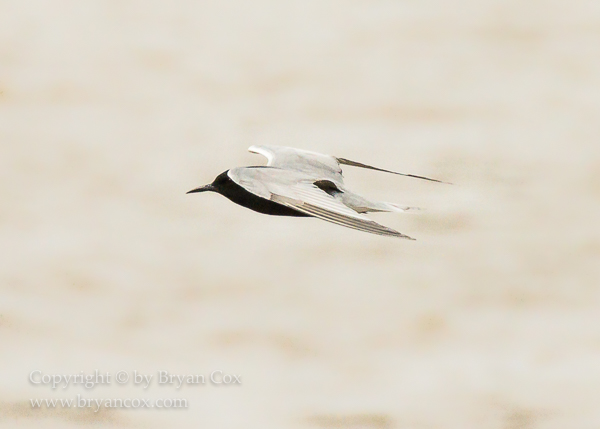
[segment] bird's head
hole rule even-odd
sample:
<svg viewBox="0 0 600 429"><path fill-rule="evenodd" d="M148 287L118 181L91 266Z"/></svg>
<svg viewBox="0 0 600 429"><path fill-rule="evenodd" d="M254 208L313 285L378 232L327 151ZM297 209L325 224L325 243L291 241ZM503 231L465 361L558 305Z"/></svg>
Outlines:
<svg viewBox="0 0 600 429"><path fill-rule="evenodd" d="M204 186L199 187L187 192L187 194L192 193L202 192L209 191L220 193L224 188L231 180L227 174L229 170L227 170L216 177L212 183Z"/></svg>

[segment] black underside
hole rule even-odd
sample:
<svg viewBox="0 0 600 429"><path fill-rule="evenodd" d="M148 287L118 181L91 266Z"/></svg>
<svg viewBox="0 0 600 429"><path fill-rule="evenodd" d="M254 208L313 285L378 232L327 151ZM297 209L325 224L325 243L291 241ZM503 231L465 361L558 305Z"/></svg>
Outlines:
<svg viewBox="0 0 600 429"><path fill-rule="evenodd" d="M246 190L242 187L231 180L228 180L227 182L220 185L218 191L220 193L233 202L237 204L263 214L279 216L308 217L312 217L311 216L275 202L262 198Z"/></svg>

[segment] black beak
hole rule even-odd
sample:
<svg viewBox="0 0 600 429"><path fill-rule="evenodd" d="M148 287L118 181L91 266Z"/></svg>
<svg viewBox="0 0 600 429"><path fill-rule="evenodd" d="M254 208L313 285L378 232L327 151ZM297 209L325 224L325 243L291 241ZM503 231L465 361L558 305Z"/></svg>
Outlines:
<svg viewBox="0 0 600 429"><path fill-rule="evenodd" d="M212 184L210 184L208 185L194 189L186 193L187 194L201 192L210 191L214 191L215 189Z"/></svg>

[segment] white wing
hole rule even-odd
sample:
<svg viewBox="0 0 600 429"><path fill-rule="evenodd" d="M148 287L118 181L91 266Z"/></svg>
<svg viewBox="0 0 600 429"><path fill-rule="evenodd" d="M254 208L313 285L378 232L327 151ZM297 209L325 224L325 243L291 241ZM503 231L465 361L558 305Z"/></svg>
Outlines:
<svg viewBox="0 0 600 429"><path fill-rule="evenodd" d="M273 167L305 173L318 178L328 179L333 180L339 183L343 183L342 171L339 163L336 158L332 156L304 150L286 147L260 145L262 146L252 146L248 149L250 152L260 154L266 157L268 161L267 166Z"/></svg>
<svg viewBox="0 0 600 429"><path fill-rule="evenodd" d="M394 237L412 239L406 235L377 223L349 208L314 184L314 179L302 173L267 167L256 167L252 168L236 168L229 170L229 177L240 186L260 197L268 199L306 214L334 223L354 229L375 234Z"/></svg>
<svg viewBox="0 0 600 429"><path fill-rule="evenodd" d="M248 149L250 152L260 154L266 157L268 161L267 166L270 166L290 170L298 171L310 174L315 174L322 178L326 178L336 181L341 184L343 180L341 164L409 177L440 183L447 183L439 180L417 175L396 172L341 158L304 150L286 147L261 145L262 146L252 146Z"/></svg>

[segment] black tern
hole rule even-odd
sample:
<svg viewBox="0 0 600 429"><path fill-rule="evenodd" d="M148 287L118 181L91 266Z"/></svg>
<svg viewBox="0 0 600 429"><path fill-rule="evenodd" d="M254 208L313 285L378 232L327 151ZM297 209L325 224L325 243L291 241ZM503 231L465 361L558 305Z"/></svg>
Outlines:
<svg viewBox="0 0 600 429"><path fill-rule="evenodd" d="M249 147L249 151L267 157L267 166L256 166L232 168L218 175L211 184L191 190L187 193L211 191L219 193L233 202L257 212L270 215L302 217L314 217L350 228L374 234L414 240L410 237L373 221L363 214L369 212L404 212L414 208L386 202L371 201L348 190L344 185L341 165L348 165L441 183L447 183L435 179L390 171L346 159L304 150L286 147L261 145Z"/></svg>

